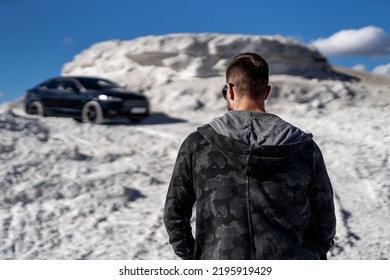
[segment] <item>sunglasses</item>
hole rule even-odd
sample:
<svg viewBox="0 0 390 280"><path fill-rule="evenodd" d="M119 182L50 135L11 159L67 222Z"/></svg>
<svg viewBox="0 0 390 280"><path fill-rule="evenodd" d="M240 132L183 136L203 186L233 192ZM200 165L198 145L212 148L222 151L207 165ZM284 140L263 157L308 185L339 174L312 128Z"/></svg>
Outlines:
<svg viewBox="0 0 390 280"><path fill-rule="evenodd" d="M222 90L222 93L225 100L227 100L226 96L227 94L228 86L225 84ZM234 85L235 84L230 83L229 84L233 89Z"/></svg>

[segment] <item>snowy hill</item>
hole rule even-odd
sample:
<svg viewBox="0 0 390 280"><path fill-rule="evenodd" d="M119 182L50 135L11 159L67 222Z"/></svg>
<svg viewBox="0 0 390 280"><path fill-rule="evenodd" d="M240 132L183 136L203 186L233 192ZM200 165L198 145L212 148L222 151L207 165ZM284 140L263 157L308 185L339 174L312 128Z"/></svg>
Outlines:
<svg viewBox="0 0 390 280"><path fill-rule="evenodd" d="M390 259L390 225L389 221L390 199L390 132L388 122L390 118L390 81L385 78L330 66L322 56L312 48L281 37L204 34L177 34L164 36L149 36L130 41L110 41L97 44L77 55L74 60L63 67L63 75L96 75L111 79L129 88L147 95L152 103L153 114L142 123L135 125L124 121L112 122L105 125L78 124L71 119L34 117L24 114L20 100L0 106L0 225L0 259L176 259L167 241L167 237L162 220L162 212L168 183L179 146L186 136L197 127L224 113L226 105L220 92L224 82L224 71L229 59L241 51L253 51L263 54L270 63L272 94L267 104L268 112L276 114L313 135L323 152L334 188L338 222L336 245L330 255L330 259Z"/></svg>
<svg viewBox="0 0 390 280"><path fill-rule="evenodd" d="M328 75L331 70L324 57L315 49L295 41L278 36L259 36L207 34L176 34L161 36L151 36L143 37L130 41L124 41L114 40L96 44L76 57L73 61L63 66L63 74L69 74L73 72L92 74L98 71L113 75L117 72L132 81L131 85L139 84L132 80L132 76L147 72L153 72L161 74L150 78L154 81L158 80L162 83L180 78L191 77L210 77L223 75L229 60L236 54L249 51L258 53L266 57L271 66L271 74L284 74L305 75L309 73L313 76Z"/></svg>
<svg viewBox="0 0 390 280"><path fill-rule="evenodd" d="M121 41L115 40L96 44L76 56L73 61L63 65L62 75L100 75L114 80L126 87L144 93L151 99L152 105L155 109L170 112L186 110L193 111L203 107L214 109L225 107L223 103L219 102L220 90L224 83L224 76L227 65L230 59L240 52L253 51L264 55L270 63L270 72L274 74L307 75L313 77L328 77L334 73L324 57L314 49L291 40L277 36L252 36L208 34L172 34L174 35L142 37L131 41ZM193 92L196 87L196 96L186 94Z"/></svg>

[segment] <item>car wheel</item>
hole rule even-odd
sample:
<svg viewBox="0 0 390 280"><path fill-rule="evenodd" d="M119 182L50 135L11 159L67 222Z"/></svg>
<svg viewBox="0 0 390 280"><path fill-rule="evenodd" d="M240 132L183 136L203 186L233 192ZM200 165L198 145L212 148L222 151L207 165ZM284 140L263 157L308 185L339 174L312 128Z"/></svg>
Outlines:
<svg viewBox="0 0 390 280"><path fill-rule="evenodd" d="M34 101L30 103L27 108L27 114L42 116L44 116L44 109L42 103L38 101Z"/></svg>
<svg viewBox="0 0 390 280"><path fill-rule="evenodd" d="M134 117L130 117L129 120L133 123L140 123L143 119L144 118Z"/></svg>
<svg viewBox="0 0 390 280"><path fill-rule="evenodd" d="M99 103L95 101L90 101L84 105L82 112L82 120L85 122L99 124L103 122L103 112Z"/></svg>

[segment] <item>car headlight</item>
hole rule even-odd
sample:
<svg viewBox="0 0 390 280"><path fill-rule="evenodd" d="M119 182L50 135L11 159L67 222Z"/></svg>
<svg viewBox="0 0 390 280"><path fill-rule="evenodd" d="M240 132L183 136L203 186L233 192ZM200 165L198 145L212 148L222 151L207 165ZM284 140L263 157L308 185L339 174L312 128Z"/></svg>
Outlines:
<svg viewBox="0 0 390 280"><path fill-rule="evenodd" d="M102 94L103 95L99 95L98 98L99 100L104 101L122 101L122 99L118 97L115 97Z"/></svg>

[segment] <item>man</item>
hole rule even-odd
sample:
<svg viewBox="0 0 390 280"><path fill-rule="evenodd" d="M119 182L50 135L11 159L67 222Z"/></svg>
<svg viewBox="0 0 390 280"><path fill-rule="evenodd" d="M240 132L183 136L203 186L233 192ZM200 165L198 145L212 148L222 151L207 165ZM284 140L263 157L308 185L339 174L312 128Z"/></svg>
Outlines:
<svg viewBox="0 0 390 280"><path fill-rule="evenodd" d="M311 134L307 134L273 114L266 113L264 103L270 93L271 87L268 83L268 63L260 56L253 53L244 53L237 56L232 60L226 71L226 85L222 91L227 102L228 112L189 135L181 146L173 172L166 200L164 218L170 241L176 254L183 259L326 259L326 254L332 246L335 233L335 218L332 188L320 150L313 140ZM193 206L196 201L196 222L195 239L193 236L190 222Z"/></svg>

